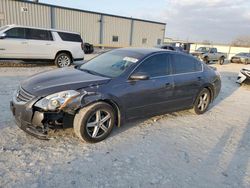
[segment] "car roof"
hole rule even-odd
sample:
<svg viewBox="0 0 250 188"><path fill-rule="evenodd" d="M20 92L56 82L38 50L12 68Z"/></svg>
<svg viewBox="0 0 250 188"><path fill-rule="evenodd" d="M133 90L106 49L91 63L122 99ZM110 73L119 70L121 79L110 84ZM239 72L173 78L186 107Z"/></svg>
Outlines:
<svg viewBox="0 0 250 188"><path fill-rule="evenodd" d="M7 25L9 28L20 27L32 29L37 29L46 30L58 32L63 32L75 34L79 34L80 36L80 33L76 32L61 30L60 30L48 28L33 27L29 26L19 25L14 24L10 25Z"/></svg>

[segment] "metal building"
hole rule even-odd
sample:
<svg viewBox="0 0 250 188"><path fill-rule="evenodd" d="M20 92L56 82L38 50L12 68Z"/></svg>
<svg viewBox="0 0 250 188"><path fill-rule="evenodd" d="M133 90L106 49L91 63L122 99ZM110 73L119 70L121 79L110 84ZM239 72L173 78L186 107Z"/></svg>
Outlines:
<svg viewBox="0 0 250 188"><path fill-rule="evenodd" d="M165 29L166 24L164 23L132 18L88 11L57 6L21 0L0 0L0 26L10 24L14 24L38 27L59 29L79 32L85 41L94 44L95 46L116 47L126 47L130 46L137 47L151 47L162 43L164 39Z"/></svg>

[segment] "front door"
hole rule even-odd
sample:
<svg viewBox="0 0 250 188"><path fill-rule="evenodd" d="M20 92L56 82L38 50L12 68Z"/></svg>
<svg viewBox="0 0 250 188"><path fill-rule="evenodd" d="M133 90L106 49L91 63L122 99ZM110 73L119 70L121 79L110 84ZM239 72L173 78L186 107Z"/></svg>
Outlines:
<svg viewBox="0 0 250 188"><path fill-rule="evenodd" d="M122 85L122 90L127 91L125 95L121 97L124 106L126 110L126 119L132 119L133 117L137 117L161 113L167 111L171 109L171 104L173 97L173 93L174 83L173 78L170 74L170 65L168 61L168 55L165 53L159 53L161 54L156 54L148 58L142 62L139 66L132 74L144 74L149 76L149 79L145 80L127 80L127 82Z"/></svg>
<svg viewBox="0 0 250 188"><path fill-rule="evenodd" d="M28 52L27 49L27 40L25 36L25 28L21 28L17 27L18 28L12 28L8 30L5 32L6 36L5 38L1 39L0 40L0 58L5 59L21 59L26 58Z"/></svg>

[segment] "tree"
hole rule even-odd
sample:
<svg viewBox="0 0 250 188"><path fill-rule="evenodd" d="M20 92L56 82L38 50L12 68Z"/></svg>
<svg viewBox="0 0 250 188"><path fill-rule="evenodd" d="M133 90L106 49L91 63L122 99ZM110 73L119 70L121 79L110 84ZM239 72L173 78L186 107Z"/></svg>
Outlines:
<svg viewBox="0 0 250 188"><path fill-rule="evenodd" d="M235 46L249 47L250 45L250 36L240 36L238 37L232 41L232 45Z"/></svg>

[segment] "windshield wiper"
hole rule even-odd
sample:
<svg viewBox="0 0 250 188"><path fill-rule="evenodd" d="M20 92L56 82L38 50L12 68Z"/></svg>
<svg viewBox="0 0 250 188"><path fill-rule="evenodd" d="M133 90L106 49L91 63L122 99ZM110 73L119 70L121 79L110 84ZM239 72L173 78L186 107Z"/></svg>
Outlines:
<svg viewBox="0 0 250 188"><path fill-rule="evenodd" d="M100 74L100 73L90 70L86 69L79 69L90 74L95 75L101 76L104 77L108 77L108 76Z"/></svg>
<svg viewBox="0 0 250 188"><path fill-rule="evenodd" d="M97 75L99 74L94 71L86 69L79 69L90 74Z"/></svg>

